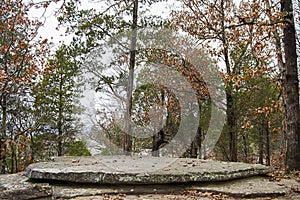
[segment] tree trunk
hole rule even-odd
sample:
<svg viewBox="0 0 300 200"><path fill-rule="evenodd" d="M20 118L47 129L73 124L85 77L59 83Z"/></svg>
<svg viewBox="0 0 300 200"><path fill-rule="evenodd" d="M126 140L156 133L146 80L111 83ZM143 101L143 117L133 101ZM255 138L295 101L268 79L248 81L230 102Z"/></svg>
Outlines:
<svg viewBox="0 0 300 200"><path fill-rule="evenodd" d="M189 157L192 158L197 158L197 157L201 158L201 153L202 155L201 150L201 128L202 127L198 126L197 132L195 137L191 144L190 148L189 149Z"/></svg>
<svg viewBox="0 0 300 200"><path fill-rule="evenodd" d="M263 164L264 150L263 152L264 146L264 136L263 138L264 134L264 122L263 119L259 127L259 164Z"/></svg>
<svg viewBox="0 0 300 200"><path fill-rule="evenodd" d="M125 137L124 145L123 149L126 154L130 154L132 150L132 139L131 126L132 106L132 98L133 88L134 74L134 70L136 62L136 50L137 36L137 32L136 27L137 29L138 11L138 0L134 0L133 15L133 19L131 28L132 30L132 34L130 52L129 74L128 80L127 93L126 109L125 118L125 132L126 130Z"/></svg>
<svg viewBox="0 0 300 200"><path fill-rule="evenodd" d="M155 133L152 137L152 156L157 157L159 157L159 148L158 141L159 141L157 133Z"/></svg>
<svg viewBox="0 0 300 200"><path fill-rule="evenodd" d="M227 122L229 138L230 161L235 162L237 161L237 137L235 129L235 115L234 108L233 89L232 84L233 83L229 82L226 88L227 112L226 110L227 118ZM222 23L222 36L223 54L226 67L226 72L228 75L232 75L232 70L231 70L229 57L228 42L226 31L225 20L226 18L224 9L225 5L225 1L223 0L221 1Z"/></svg>
<svg viewBox="0 0 300 200"><path fill-rule="evenodd" d="M227 89L227 123L229 131L229 137L230 157L230 161L235 162L237 161L237 138L235 130L235 116L233 104L232 91Z"/></svg>
<svg viewBox="0 0 300 200"><path fill-rule="evenodd" d="M58 144L57 151L57 155L59 156L63 156L63 149L62 136L62 132L63 131L59 130L58 137L58 142L57 146Z"/></svg>
<svg viewBox="0 0 300 200"><path fill-rule="evenodd" d="M30 140L30 163L33 163L35 160L35 148L34 150L35 143L34 139L33 134L32 132L29 132Z"/></svg>
<svg viewBox="0 0 300 200"><path fill-rule="evenodd" d="M157 129L157 127L154 128L155 132L155 133L152 138L152 156L159 157L160 155L160 154L159 150L161 145L166 143L165 138L165 134L163 124L163 117L161 116L157 116L159 125ZM165 93L163 89L161 92L161 106L163 107L165 103Z"/></svg>
<svg viewBox="0 0 300 200"><path fill-rule="evenodd" d="M197 155L198 149L198 148L196 139L197 135L192 142L190 147L189 156L191 158L197 158L197 157L198 153Z"/></svg>
<svg viewBox="0 0 300 200"><path fill-rule="evenodd" d="M159 157L159 150L161 145L165 143L166 143L165 138L165 134L162 128L159 132L154 135L153 136L152 151L152 156Z"/></svg>
<svg viewBox="0 0 300 200"><path fill-rule="evenodd" d="M57 129L58 129L57 146L57 152L58 156L62 156L63 154L63 129L62 131L63 125L63 121L62 123L63 117L63 95L62 97L63 84L64 84L62 79L63 79L62 75L60 76L59 91L60 91L59 96L59 103L58 118Z"/></svg>
<svg viewBox="0 0 300 200"><path fill-rule="evenodd" d="M265 126L266 138L266 165L269 166L271 165L270 154L270 140L269 129L268 122L265 122Z"/></svg>
<svg viewBox="0 0 300 200"><path fill-rule="evenodd" d="M196 142L198 147L198 155L197 153L198 158L200 158L201 160L202 155L201 150L202 146L201 142L202 144L202 128L198 125L196 138Z"/></svg>
<svg viewBox="0 0 300 200"><path fill-rule="evenodd" d="M244 156L244 160L243 158L244 162L246 162L248 161L248 153L247 142L247 138L245 134L242 135L243 143Z"/></svg>
<svg viewBox="0 0 300 200"><path fill-rule="evenodd" d="M287 138L286 167L286 169L288 172L292 170L300 170L300 121L299 98L299 85L297 63L296 42L295 29L293 15L293 8L291 0L281 0L281 8L283 12L286 12L285 21L284 35L283 42L284 40L285 63L285 80L284 89L285 95L284 95L286 106L285 118L286 120L285 130Z"/></svg>
<svg viewBox="0 0 300 200"><path fill-rule="evenodd" d="M136 54L137 30L138 10L138 0L134 0L133 5L132 25L131 27L132 31L131 44L130 50L129 71L127 94L126 110L125 117L126 125L125 129L126 129L124 145L124 150L126 154L130 154L132 150L132 146L131 125L132 105L133 80L134 78L134 73Z"/></svg>
<svg viewBox="0 0 300 200"><path fill-rule="evenodd" d="M15 153L16 153L12 144L10 146L12 147L10 148L11 154L11 166L10 173L12 174L16 171L14 170L15 168L15 164L16 166L15 160L17 162Z"/></svg>
<svg viewBox="0 0 300 200"><path fill-rule="evenodd" d="M2 174L5 174L6 172L6 148L7 150L6 141L6 124L7 118L6 97L3 97L2 106L2 114L1 121L2 119L1 128L2 126L1 133L1 140L0 149L1 147L0 156L1 160L0 161L1 165L1 169L0 169Z"/></svg>

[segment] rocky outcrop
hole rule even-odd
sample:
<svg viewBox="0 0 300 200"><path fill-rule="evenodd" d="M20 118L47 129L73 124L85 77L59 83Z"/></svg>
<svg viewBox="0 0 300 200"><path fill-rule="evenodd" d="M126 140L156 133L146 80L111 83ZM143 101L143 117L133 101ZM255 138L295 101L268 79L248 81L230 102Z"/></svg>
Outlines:
<svg viewBox="0 0 300 200"><path fill-rule="evenodd" d="M271 172L272 168L263 165L255 164L238 163L182 158L177 159L169 158L147 157L115 156L100 156L98 157L67 157L57 158L49 162L36 163L29 166L26 171L26 175L32 179L40 179L60 181L80 183L107 184L155 184L178 183L196 182L223 181L247 177L264 174Z"/></svg>
<svg viewBox="0 0 300 200"><path fill-rule="evenodd" d="M229 195L228 199L241 198L266 197L279 197L284 200L291 199L300 199L300 182L293 180L270 181L265 174L273 170L269 167L242 163L233 163L214 161L182 158L178 159L149 157L139 157L110 156L106 157L67 157L55 158L50 162L36 163L29 166L25 173L21 174L5 175L0 175L0 199L9 200L20 200L37 199L44 200L57 199L61 200L66 199L82 200L93 199L104 199L108 196L114 199L144 199L150 196L157 199L168 199L167 196L171 199L190 199L189 195L194 195L211 193L217 195L222 194ZM211 199L205 197L199 199Z"/></svg>
<svg viewBox="0 0 300 200"><path fill-rule="evenodd" d="M51 200L63 200L67 199L71 200L112 199L138 199L142 200L147 199L193 199L210 200L214 194L219 196L221 194L227 195L226 199L224 196L221 198L230 200L244 198L266 197L270 198L274 197L281 200L300 199L300 193L295 192L300 190L300 182L292 179L282 179L271 182L267 176L262 177L258 176L242 179L233 180L224 182L205 183L196 183L152 185L106 185L63 183L58 182L42 183L34 183L24 176L18 174L16 175L2 175L0 179L0 200L26 200L30 199ZM206 198L207 194L210 196Z"/></svg>
<svg viewBox="0 0 300 200"><path fill-rule="evenodd" d="M52 187L47 183L33 183L29 181L29 179L22 174L14 174L10 175L0 175L0 199L3 200L19 200L36 199L41 198L52 197Z"/></svg>
<svg viewBox="0 0 300 200"><path fill-rule="evenodd" d="M203 192L209 192L217 194L224 194L228 195L232 197L245 198L270 197L279 196L283 196L290 192L291 188L287 187L287 184L283 184L283 182L277 182L271 181L265 177L252 177L250 178L234 180L229 182L223 183L217 183L201 185L201 184L191 186L189 189L198 191Z"/></svg>

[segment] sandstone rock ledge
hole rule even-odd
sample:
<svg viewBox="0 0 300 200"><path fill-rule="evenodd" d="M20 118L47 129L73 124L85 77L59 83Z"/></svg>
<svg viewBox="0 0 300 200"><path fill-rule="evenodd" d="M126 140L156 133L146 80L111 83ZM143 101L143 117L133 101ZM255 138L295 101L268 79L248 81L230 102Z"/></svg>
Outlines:
<svg viewBox="0 0 300 200"><path fill-rule="evenodd" d="M261 165L256 165L241 163L233 163L205 160L180 158L180 159L149 157L107 156L103 157L65 157L55 158L51 161L32 164L28 168L23 174L4 175L0 175L0 200L27 200L31 199L48 200L63 200L67 199L72 200L105 200L108 195L112 199L136 199L195 199L208 200L212 198L200 195L202 193L224 194L228 196L228 200L244 198L251 198L266 197L271 198L275 197L279 200L300 199L300 182L296 180L292 180L270 181L265 174L271 172L272 168Z"/></svg>
<svg viewBox="0 0 300 200"><path fill-rule="evenodd" d="M300 193L294 192L296 189L300 189L300 182L292 179L285 179L274 181L270 181L268 177L261 177L257 176L248 178L214 183L202 183L151 185L114 185L62 183L57 182L43 183L34 183L24 176L17 174L12 175L2 175L0 179L0 200L27 200L31 199L48 200L101 200L114 199L123 200L170 199L191 200L189 199L209 200L213 199L212 196L206 197L207 192L220 196L220 194L225 194L229 196L220 199L232 200L241 199L249 200L254 198L258 200L274 199L279 200L283 200L300 199ZM203 192L204 196L200 194Z"/></svg>
<svg viewBox="0 0 300 200"><path fill-rule="evenodd" d="M0 199L3 200L22 200L35 199L42 198L51 197L53 193L52 187L47 183L33 183L29 181L27 177L26 177L22 174L14 174L10 175L0 175Z"/></svg>
<svg viewBox="0 0 300 200"><path fill-rule="evenodd" d="M67 182L82 183L105 184L156 184L179 183L219 181L223 181L266 174L272 171L272 168L262 165L256 164L236 163L194 159L182 158L170 158L148 157L116 156L96 156L92 157L68 157L54 158L53 161L37 163L31 165L26 169L26 174L30 179L62 181Z"/></svg>

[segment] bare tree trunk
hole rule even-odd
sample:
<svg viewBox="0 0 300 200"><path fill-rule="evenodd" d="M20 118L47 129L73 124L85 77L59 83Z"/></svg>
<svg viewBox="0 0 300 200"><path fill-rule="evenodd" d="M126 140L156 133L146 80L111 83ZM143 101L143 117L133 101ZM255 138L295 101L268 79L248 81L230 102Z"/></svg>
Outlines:
<svg viewBox="0 0 300 200"><path fill-rule="evenodd" d="M244 156L244 160L243 158L244 162L247 162L248 158L248 154L247 143L247 138L245 134L242 135L243 142Z"/></svg>
<svg viewBox="0 0 300 200"><path fill-rule="evenodd" d="M285 80L284 89L285 95L284 95L286 106L286 111L285 115L286 121L286 126L285 126L287 138L286 166L286 171L296 170L300 170L300 120L299 97L299 85L297 64L296 41L296 35L294 22L293 15L293 8L291 0L281 0L281 8L283 12L286 12L285 21L284 35L283 42L284 40L285 63Z"/></svg>
<svg viewBox="0 0 300 200"><path fill-rule="evenodd" d="M158 128L156 127L154 128L155 132L155 133L152 137L152 156L158 157L160 156L160 152L159 150L161 145L165 144L166 143L165 138L165 133L163 125L163 118L160 114L158 117L157 115L159 126L158 124ZM163 107L165 103L165 93L162 89L161 94L161 106Z"/></svg>
<svg viewBox="0 0 300 200"><path fill-rule="evenodd" d="M263 164L264 150L263 152L264 146L264 136L263 138L264 134L264 121L262 120L260 125L259 128L259 164Z"/></svg>
<svg viewBox="0 0 300 200"><path fill-rule="evenodd" d="M132 27L132 32L131 45L130 54L129 73L127 91L126 111L125 116L125 131L126 131L125 135L125 139L123 149L126 154L130 154L132 150L132 139L131 126L132 106L132 96L133 90L134 70L136 62L136 50L137 36L137 32L136 27L137 29L138 11L138 0L132 0L134 1L133 14L133 19L131 29Z"/></svg>
<svg viewBox="0 0 300 200"><path fill-rule="evenodd" d="M166 143L165 138L165 134L162 128L159 132L154 135L153 136L152 151L152 156L160 157L159 156L159 150L161 145L165 143Z"/></svg>
<svg viewBox="0 0 300 200"><path fill-rule="evenodd" d="M63 125L63 121L62 123L63 115L63 107L62 103L63 99L61 91L59 94L59 101L58 120L57 129L58 129L57 146L57 150L58 156L62 156L63 154L63 129L62 131ZM62 77L60 77L60 81L59 90L62 91L63 89L63 84Z"/></svg>
<svg viewBox="0 0 300 200"><path fill-rule="evenodd" d="M197 135L192 142L189 150L189 155L187 155L191 158L197 158L197 153L198 151L196 139Z"/></svg>
<svg viewBox="0 0 300 200"><path fill-rule="evenodd" d="M152 137L152 156L157 157L159 157L159 150L158 141L159 141L157 133L155 133Z"/></svg>
<svg viewBox="0 0 300 200"><path fill-rule="evenodd" d="M15 153L16 153L12 144L10 150L11 152L11 167L10 172L12 175L15 171L14 168L15 170L15 165L18 165L14 162L17 161Z"/></svg>
<svg viewBox="0 0 300 200"><path fill-rule="evenodd" d="M269 129L268 122L265 122L265 126L266 138L266 165L269 166L271 165L270 154L270 140Z"/></svg>
<svg viewBox="0 0 300 200"><path fill-rule="evenodd" d="M197 133L197 137L198 135L197 141L199 150L198 148L198 158L200 158L201 160L202 156L202 149L201 151L202 147L203 136L202 133L202 129L198 124Z"/></svg>
<svg viewBox="0 0 300 200"><path fill-rule="evenodd" d="M34 139L33 134L32 132L29 132L30 140L30 163L33 163L35 159L35 148L34 150L35 143Z"/></svg>
<svg viewBox="0 0 300 200"><path fill-rule="evenodd" d="M58 141L57 146L58 144L57 149L57 155L59 156L63 156L63 147L62 136L62 132L60 127L58 134L58 139L57 143Z"/></svg>
<svg viewBox="0 0 300 200"><path fill-rule="evenodd" d="M2 106L2 114L1 121L2 119L1 128L2 126L1 133L1 144L0 149L1 147L0 155L1 161L0 159L1 169L0 168L1 172L3 174L7 173L6 172L6 152L7 148L6 141L6 124L7 118L6 97L3 97Z"/></svg>
<svg viewBox="0 0 300 200"><path fill-rule="evenodd" d="M229 144L230 150L230 161L235 162L237 161L237 137L235 129L235 117L233 104L232 91L227 91L227 123L229 131L229 140L230 146Z"/></svg>
<svg viewBox="0 0 300 200"><path fill-rule="evenodd" d="M237 137L235 129L235 114L233 104L234 104L233 93L233 88L231 83L228 84L226 88L227 112L226 110L227 118L227 124L229 132L229 139L230 161L235 162L237 161ZM232 72L232 71L230 67L229 53L228 44L227 33L226 35L225 18L226 18L224 9L225 5L225 4L224 0L221 1L222 23L222 38L223 52L226 68L226 73L231 76Z"/></svg>

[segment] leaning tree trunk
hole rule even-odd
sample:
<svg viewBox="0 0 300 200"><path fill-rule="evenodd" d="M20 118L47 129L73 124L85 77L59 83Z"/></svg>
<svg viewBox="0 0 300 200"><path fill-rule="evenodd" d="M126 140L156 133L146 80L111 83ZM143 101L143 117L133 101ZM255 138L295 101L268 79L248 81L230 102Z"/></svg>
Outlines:
<svg viewBox="0 0 300 200"><path fill-rule="evenodd" d="M293 16L293 11L292 0L281 0L281 6L282 12L286 12L285 19L284 37L283 39L284 43L285 61L285 78L284 89L285 95L284 95L286 107L285 117L286 121L286 127L285 125L287 140L286 163L286 171L296 170L300 170L300 121L299 98L299 81L298 76L297 61L295 27Z"/></svg>

